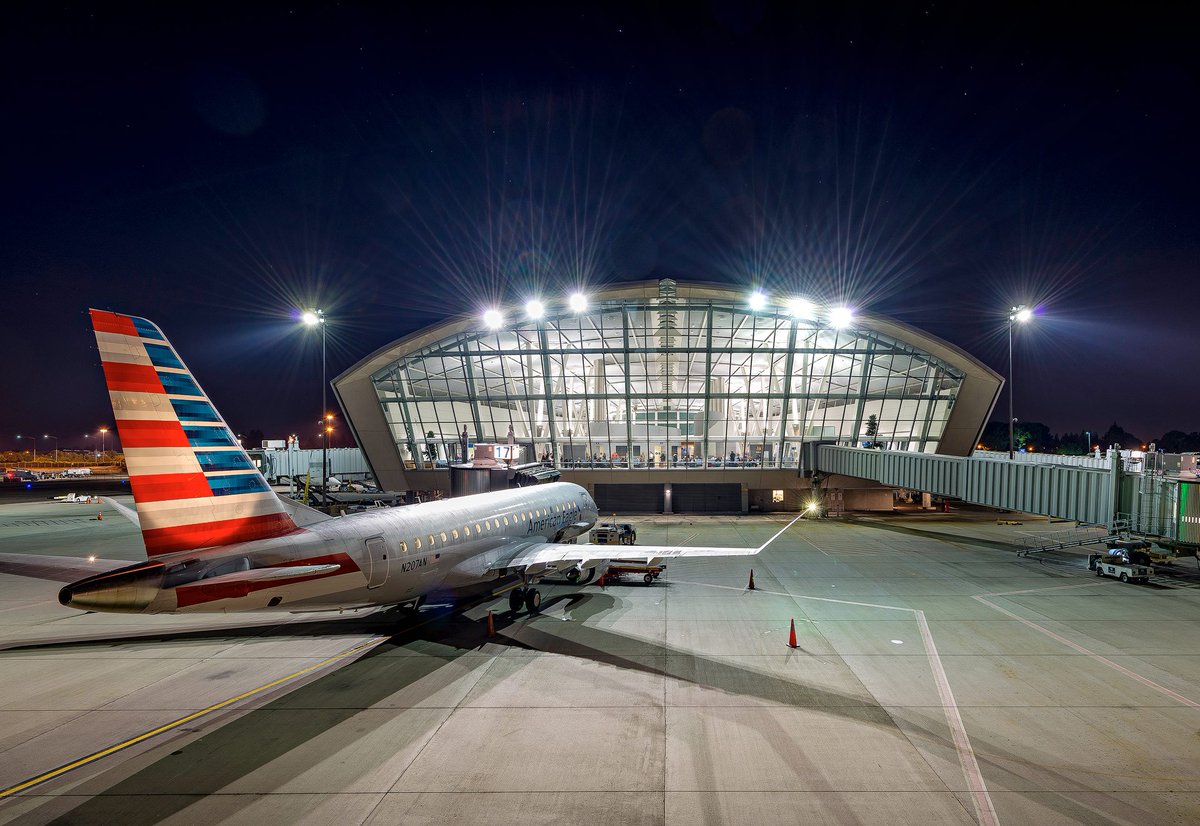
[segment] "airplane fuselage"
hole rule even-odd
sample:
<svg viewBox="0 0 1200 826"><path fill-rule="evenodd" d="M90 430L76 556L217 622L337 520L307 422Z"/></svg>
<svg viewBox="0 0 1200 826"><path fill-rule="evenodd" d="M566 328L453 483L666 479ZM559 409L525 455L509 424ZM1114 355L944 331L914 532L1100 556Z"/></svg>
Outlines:
<svg viewBox="0 0 1200 826"><path fill-rule="evenodd" d="M61 590L61 603L86 610L146 613L327 610L410 603L434 593L459 594L501 586L509 575L503 563L516 552L533 544L568 540L586 531L597 519L596 504L583 488L570 483L556 483L389 509L379 509L321 522L278 537L156 556L143 563L76 582Z"/></svg>

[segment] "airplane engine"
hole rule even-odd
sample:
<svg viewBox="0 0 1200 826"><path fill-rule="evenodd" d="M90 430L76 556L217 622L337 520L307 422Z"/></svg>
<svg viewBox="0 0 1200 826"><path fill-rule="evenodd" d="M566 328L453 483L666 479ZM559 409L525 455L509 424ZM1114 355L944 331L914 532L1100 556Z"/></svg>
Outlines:
<svg viewBox="0 0 1200 826"><path fill-rule="evenodd" d="M89 577L68 585L60 590L59 600L62 605L82 610L99 610L107 612L140 613L146 610L161 591L165 574L165 565L160 562L148 562Z"/></svg>
<svg viewBox="0 0 1200 826"><path fill-rule="evenodd" d="M570 569L564 574L566 578L572 585L584 585L589 583L606 573L608 568L608 563L600 563L602 564L591 566L577 566Z"/></svg>

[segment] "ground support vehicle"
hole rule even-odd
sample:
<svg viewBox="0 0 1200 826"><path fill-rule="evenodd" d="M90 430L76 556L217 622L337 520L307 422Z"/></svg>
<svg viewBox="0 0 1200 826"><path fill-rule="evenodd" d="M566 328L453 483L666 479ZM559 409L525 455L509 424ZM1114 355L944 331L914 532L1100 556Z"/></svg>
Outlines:
<svg viewBox="0 0 1200 826"><path fill-rule="evenodd" d="M666 568L665 564L661 565L648 565L632 560L617 560L611 562L604 575L607 581L620 580L626 576L640 576L645 584L650 585L659 578Z"/></svg>
<svg viewBox="0 0 1200 826"><path fill-rule="evenodd" d="M599 523L589 533L589 540L591 544L609 545L613 544L632 545L636 543L636 531L631 523Z"/></svg>
<svg viewBox="0 0 1200 826"><path fill-rule="evenodd" d="M1095 571L1097 576L1110 576L1117 577L1122 582L1135 582L1146 583L1154 572L1152 567L1148 564L1133 561L1121 554L1104 554L1094 553L1089 555L1089 569Z"/></svg>

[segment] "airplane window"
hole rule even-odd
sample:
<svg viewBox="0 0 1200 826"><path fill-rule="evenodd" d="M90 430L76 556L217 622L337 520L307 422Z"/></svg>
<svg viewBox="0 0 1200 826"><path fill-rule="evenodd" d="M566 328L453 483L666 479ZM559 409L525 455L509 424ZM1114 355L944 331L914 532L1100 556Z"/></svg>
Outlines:
<svg viewBox="0 0 1200 826"><path fill-rule="evenodd" d="M422 542L419 536L413 541L415 542L415 546L418 550L422 548Z"/></svg>
<svg viewBox="0 0 1200 826"><path fill-rule="evenodd" d="M491 530L492 529L492 525L490 520L485 520L485 526L487 530Z"/></svg>
<svg viewBox="0 0 1200 826"><path fill-rule="evenodd" d="M476 533L480 533L481 531L480 524L476 522L475 527Z"/></svg>
<svg viewBox="0 0 1200 826"><path fill-rule="evenodd" d="M451 534L454 540L460 539L459 538L459 531L456 529L452 529Z"/></svg>
<svg viewBox="0 0 1200 826"><path fill-rule="evenodd" d="M429 543L431 547L435 545L435 539L434 535L429 535Z"/></svg>
<svg viewBox="0 0 1200 826"><path fill-rule="evenodd" d="M444 531L440 533L440 537L444 544L447 540L447 535Z"/></svg>
<svg viewBox="0 0 1200 826"><path fill-rule="evenodd" d="M465 537L469 537L470 535L470 527L468 526L464 526L463 531L463 533Z"/></svg>
<svg viewBox="0 0 1200 826"><path fill-rule="evenodd" d="M400 549L402 553L408 553L408 548L407 543L401 540L400 545Z"/></svg>
<svg viewBox="0 0 1200 826"><path fill-rule="evenodd" d="M509 520L507 516L503 516L503 521L504 525L508 525L509 524Z"/></svg>

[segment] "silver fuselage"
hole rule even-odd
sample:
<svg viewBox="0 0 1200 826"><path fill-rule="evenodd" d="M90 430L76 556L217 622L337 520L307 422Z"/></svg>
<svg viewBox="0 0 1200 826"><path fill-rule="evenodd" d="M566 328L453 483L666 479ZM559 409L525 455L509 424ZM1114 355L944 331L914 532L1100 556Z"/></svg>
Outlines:
<svg viewBox="0 0 1200 826"><path fill-rule="evenodd" d="M452 595L486 591L514 578L503 563L521 549L535 543L565 541L585 532L597 519L596 504L584 488L568 483L556 483L388 509L379 509L321 522L280 537L154 557L146 562L67 585L59 596L63 604L86 610L131 613L330 610L402 604L437 593ZM276 579L254 579L261 569L309 570L317 572Z"/></svg>

